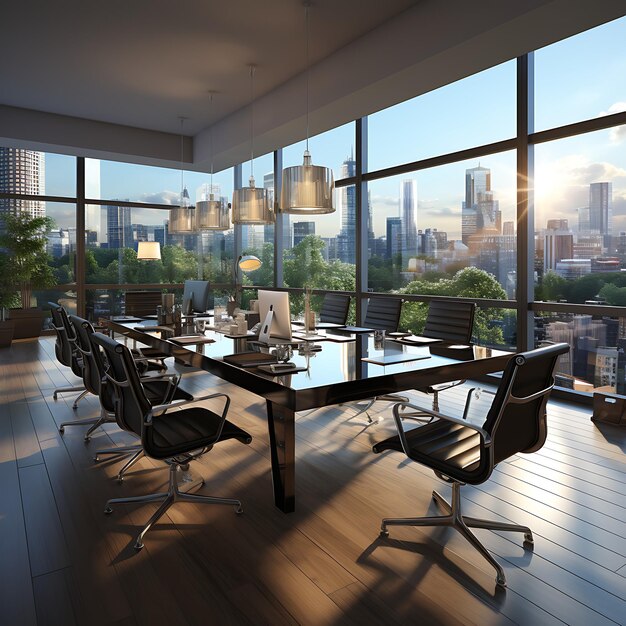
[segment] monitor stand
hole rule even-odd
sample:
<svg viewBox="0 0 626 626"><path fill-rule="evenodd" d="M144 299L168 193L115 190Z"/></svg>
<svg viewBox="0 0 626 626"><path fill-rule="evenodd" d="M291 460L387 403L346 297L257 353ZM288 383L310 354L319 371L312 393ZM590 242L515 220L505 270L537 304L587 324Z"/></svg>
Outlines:
<svg viewBox="0 0 626 626"><path fill-rule="evenodd" d="M260 329L258 341L262 343L269 344L270 342L270 332L274 314L273 309L271 305L265 319L262 324Z"/></svg>

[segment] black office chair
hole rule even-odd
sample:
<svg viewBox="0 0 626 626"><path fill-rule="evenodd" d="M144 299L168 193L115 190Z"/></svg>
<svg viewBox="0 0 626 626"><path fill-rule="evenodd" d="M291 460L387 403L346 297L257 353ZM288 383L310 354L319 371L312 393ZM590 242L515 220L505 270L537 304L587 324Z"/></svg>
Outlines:
<svg viewBox="0 0 626 626"><path fill-rule="evenodd" d="M322 323L330 323L334 324L345 325L347 320L350 304L350 296L342 294L331 293L327 292L324 296L318 320Z"/></svg>
<svg viewBox="0 0 626 626"><path fill-rule="evenodd" d="M388 298L372 297L369 299L363 326L366 328L371 328L377 330L384 330L387 332L397 332L400 319L403 300L398 298ZM355 404L360 407L356 413L348 418L351 420L357 417L363 413L366 413L367 421L364 425L369 426L377 422L369 415L369 410L375 402L381 401L390 402L409 402L409 398L395 394L383 394ZM361 402L365 403L361 407Z"/></svg>
<svg viewBox="0 0 626 626"><path fill-rule="evenodd" d="M210 308L212 308L211 295L209 281L199 280L184 280L183 301L183 313L188 314L198 313L200 314L207 313Z"/></svg>
<svg viewBox="0 0 626 626"><path fill-rule="evenodd" d="M444 301L430 301L426 322L422 335L430 338L439 339L449 344L456 344L465 345L471 342L476 307L476 303L450 300ZM420 389L418 390L433 396L432 407L433 411L439 411L439 393L465 383L465 380L457 380ZM417 417L416 413L411 416Z"/></svg>
<svg viewBox="0 0 626 626"><path fill-rule="evenodd" d="M99 397L101 408L100 417L62 423L59 429L62 434L66 426L75 425L91 425L85 436L85 441L89 441L91 435L99 426L116 421L114 399L114 390L106 378L107 367L100 347L91 343L91 337L95 332L93 326L88 320L72 315L70 320L76 333L76 345L81 354L84 365L84 378L87 389ZM145 393L151 403L155 405L162 404L173 399L193 400L193 396L179 387L180 375L158 375L148 374L141 378ZM122 455L133 453L131 458L118 473L118 481L122 482L124 474L144 454L141 445L134 445L97 450L94 460L98 461L100 456L105 454Z"/></svg>
<svg viewBox="0 0 626 626"><path fill-rule="evenodd" d="M511 358L504 372L496 394L481 428L466 421L472 396L472 389L468 395L462 419L451 417L429 409L400 403L394 406L393 413L399 434L374 445L373 452L378 453L387 450L402 451L410 459L431 468L439 478L452 484L452 498L449 504L438 492L433 491L433 499L445 511L447 515L416 518L386 518L382 520L381 535L388 536L387 526L452 526L464 536L497 571L496 583L505 587L506 581L503 569L472 532L469 528L477 528L524 533L525 542L532 545L533 537L530 527L464 516L461 509L460 486L465 483L481 484L489 478L496 464L520 452L529 453L539 450L545 442L547 433L546 414L547 401L554 384L554 372L558 357L569 352L569 344L562 343L518 354ZM407 407L417 409L422 413L428 413L436 420L412 430L404 431L402 411Z"/></svg>
<svg viewBox="0 0 626 626"><path fill-rule="evenodd" d="M221 415L202 407L196 406L169 412L172 408L178 408L189 403L182 400L152 407L144 392L132 356L127 347L99 333L94 333L91 340L103 348L109 363L107 378L114 386L116 394L115 408L118 421L140 437L145 454L153 458L165 460L170 466L168 491L142 496L110 499L105 506L105 514L113 513L112 505L125 503L162 501L161 505L140 532L134 545L137 550L143 548L143 538L150 528L167 510L176 501L203 503L230 504L234 506L237 513L243 513L240 500L186 493L179 490L177 475L179 468L186 470L189 463L212 448L218 442L233 438L249 445L252 436L225 419L231 401L227 395L218 393L195 399L194 402L216 398L224 398L224 407Z"/></svg>
<svg viewBox="0 0 626 626"><path fill-rule="evenodd" d="M83 366L82 359L76 345L76 337L75 332L70 323L66 310L60 305L49 301L48 306L50 307L52 320L52 326L56 333L55 352L57 359L62 365L70 367L73 373L77 376L83 378ZM89 392L84 385L56 388L53 393L53 399L56 400L59 393L82 392L75 400L72 408L76 409L79 401Z"/></svg>
<svg viewBox="0 0 626 626"><path fill-rule="evenodd" d="M370 297L368 303L365 318L363 324L365 328L384 330L388 332L397 332L400 319L403 300L399 298L392 298Z"/></svg>

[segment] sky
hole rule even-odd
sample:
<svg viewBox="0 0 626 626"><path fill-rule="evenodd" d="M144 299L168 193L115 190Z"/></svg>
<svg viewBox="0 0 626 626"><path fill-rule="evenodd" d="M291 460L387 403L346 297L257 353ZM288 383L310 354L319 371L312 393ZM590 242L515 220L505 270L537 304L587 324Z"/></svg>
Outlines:
<svg viewBox="0 0 626 626"><path fill-rule="evenodd" d="M515 135L515 61L511 61L369 116L369 171L510 138ZM626 18L620 19L535 52L535 127L537 131L626 110ZM613 184L614 231L626 230L626 126L539 145L535 149L535 190L536 228L544 227L547 218L568 218L571 227L576 225L576 210L588 203L589 183L610 180ZM372 182L369 187L375 235L385 235L385 218L399 215L399 190L402 179L417 179L418 207L418 229L432 227L447 231L450 238L460 238L461 203L464 198L465 169L479 165L478 159ZM100 161L100 197L177 204L181 185L181 171L113 162ZM516 183L514 151L482 157L479 164L492 170L492 191L499 202L504 221L515 219ZM309 139L314 164L331 167L338 178L342 163L354 150L354 122ZM72 156L46 155L46 194L75 196L75 165ZM292 221L315 220L317 235L335 236L341 227L338 213L311 218L292 215ZM48 212L60 226L73 225L72 208L49 204ZM209 174L185 171L184 178L193 202L200 184L209 182ZM303 141L283 149L283 167L302 163ZM271 154L256 157L253 167L258 187L262 185L263 175L272 170ZM225 196L232 197L232 168L213 176ZM133 221L148 220L152 211L134 212ZM246 186L250 171L250 162L243 164L243 180ZM163 222L160 213L154 223Z"/></svg>

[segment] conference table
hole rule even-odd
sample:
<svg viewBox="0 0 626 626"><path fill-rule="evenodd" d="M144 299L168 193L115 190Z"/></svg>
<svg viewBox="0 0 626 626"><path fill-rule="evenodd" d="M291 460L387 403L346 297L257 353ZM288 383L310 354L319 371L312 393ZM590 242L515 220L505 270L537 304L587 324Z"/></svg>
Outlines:
<svg viewBox="0 0 626 626"><path fill-rule="evenodd" d="M157 322L146 321L141 325L111 320L108 324L113 336L119 335L157 349L188 365L207 371L266 400L271 456L271 464L275 505L285 513L294 512L296 500L295 435L295 415L300 411L360 400L456 380L476 378L503 370L512 354L474 345L452 345L441 342L428 345L411 345L399 340L376 341L370 333L352 334L338 330L320 331L324 339L304 342L294 352L291 362L303 369L299 372L274 375L254 367L241 367L228 362L229 355L254 351L269 352L268 348L250 347L245 338L230 338L222 333L209 329L197 340L211 342L181 345L161 337L161 333L149 330Z"/></svg>

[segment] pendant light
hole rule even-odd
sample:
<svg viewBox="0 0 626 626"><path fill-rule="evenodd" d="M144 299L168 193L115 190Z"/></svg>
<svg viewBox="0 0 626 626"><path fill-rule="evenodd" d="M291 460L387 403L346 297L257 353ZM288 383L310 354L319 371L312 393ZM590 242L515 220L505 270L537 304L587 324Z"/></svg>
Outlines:
<svg viewBox="0 0 626 626"><path fill-rule="evenodd" d="M190 234L195 232L195 219L194 208L190 204L189 195L187 189L184 184L184 141L183 128L186 117L180 117L181 127L181 187L180 206L169 210L169 221L168 232L171 234Z"/></svg>
<svg viewBox="0 0 626 626"><path fill-rule="evenodd" d="M306 0L304 4L305 9L306 71L306 146L303 159L303 165L284 168L282 175L282 183L280 209L282 213L303 214L326 214L334 212L334 180L332 170L326 167L313 165L309 149L309 15L310 2Z"/></svg>
<svg viewBox="0 0 626 626"><path fill-rule="evenodd" d="M197 230L225 231L230 228L229 210L228 205L221 197L215 198L214 194L213 179L214 166L213 159L213 129L211 125L209 136L210 164L211 169L210 174L209 199L196 202L195 214ZM212 109L213 97L213 92L210 92L210 105Z"/></svg>
<svg viewBox="0 0 626 626"><path fill-rule="evenodd" d="M259 225L274 223L274 214L270 207L268 192L264 187L256 188L253 172L254 150L253 146L254 136L254 80L255 66L250 64L251 92L251 159L250 163L251 173L248 187L237 189L233 192L232 205L232 222L236 224Z"/></svg>

